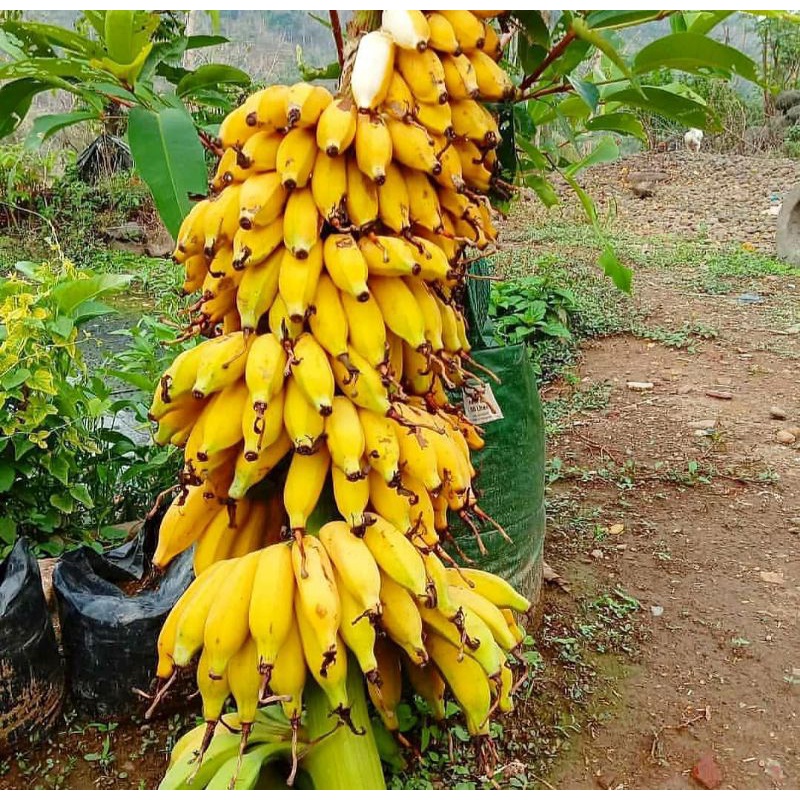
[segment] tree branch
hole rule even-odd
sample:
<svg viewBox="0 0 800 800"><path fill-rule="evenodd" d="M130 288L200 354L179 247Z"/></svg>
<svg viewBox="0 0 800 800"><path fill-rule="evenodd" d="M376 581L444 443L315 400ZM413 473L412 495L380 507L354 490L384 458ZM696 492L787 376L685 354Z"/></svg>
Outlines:
<svg viewBox="0 0 800 800"><path fill-rule="evenodd" d="M338 11L330 10L329 13L332 31L336 47L338 60L340 67L344 66L344 45L342 31Z"/></svg>
<svg viewBox="0 0 800 800"><path fill-rule="evenodd" d="M520 91L524 91L530 87L544 72L553 62L561 56L572 41L576 39L576 35L571 29L565 35L551 50L535 70L528 76L524 79L520 85Z"/></svg>

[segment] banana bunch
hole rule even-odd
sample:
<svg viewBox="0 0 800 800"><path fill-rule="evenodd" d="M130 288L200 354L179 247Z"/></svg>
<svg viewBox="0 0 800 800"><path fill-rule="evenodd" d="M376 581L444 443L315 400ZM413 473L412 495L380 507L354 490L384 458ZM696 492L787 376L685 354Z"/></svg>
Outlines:
<svg viewBox="0 0 800 800"><path fill-rule="evenodd" d="M398 728L396 710L401 697L403 668L416 690L429 701L435 717L443 718L446 686L465 713L469 731L476 736L488 735L488 722L495 708L511 711L514 679L506 655L518 647L524 635L513 614L527 612L529 603L503 580L486 572L445 566L446 553L438 546L421 548L384 517L376 515L360 537L343 521L328 521L315 535L296 532L291 541L276 543L241 556L218 561L202 572L168 615L158 641L158 677L166 682L198 656L197 677L207 729L199 745L200 757L211 744L229 696L234 700L241 735L240 754L246 751L261 703L280 703L296 739L301 722L303 690L309 675L321 687L333 711L346 723L350 723L347 687L347 650L351 651L367 680L372 702L390 731Z"/></svg>
<svg viewBox="0 0 800 800"><path fill-rule="evenodd" d="M526 612L529 604L504 581L490 574L458 567L444 546L457 547L447 521L457 514L471 529L484 552L477 521L503 529L479 507L471 452L483 446L482 430L468 420L448 391L473 391L476 376L462 307L466 247L485 248L497 238L487 191L498 186L496 149L501 139L495 119L480 101L510 100L517 91L498 64L502 48L489 11L384 11L381 29L363 34L345 66L339 94L308 83L270 86L251 95L220 126L221 155L208 198L194 205L181 226L174 257L185 268L184 292L198 294L183 339L201 335L199 343L179 354L158 382L150 410L156 441L184 449L179 491L162 520L154 563L162 569L179 553L194 545L195 581L165 621L158 648L159 697L178 671L195 662L207 729L198 750L211 752L219 719L232 695L242 735L237 764L242 767L262 703L281 703L296 742L308 674L320 685L335 713L348 723L347 650L364 673L373 705L392 731L404 678L441 718L447 690L463 708L471 734L485 737L492 712L511 710L514 681L509 656L525 635L514 614Z"/></svg>

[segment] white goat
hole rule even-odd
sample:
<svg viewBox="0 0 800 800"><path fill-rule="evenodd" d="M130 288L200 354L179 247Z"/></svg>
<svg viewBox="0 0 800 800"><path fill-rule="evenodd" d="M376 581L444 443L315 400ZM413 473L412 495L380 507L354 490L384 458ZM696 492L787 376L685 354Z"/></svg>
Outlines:
<svg viewBox="0 0 800 800"><path fill-rule="evenodd" d="M684 134L684 142L687 149L694 153L699 152L704 135L702 130L695 128L691 128Z"/></svg>

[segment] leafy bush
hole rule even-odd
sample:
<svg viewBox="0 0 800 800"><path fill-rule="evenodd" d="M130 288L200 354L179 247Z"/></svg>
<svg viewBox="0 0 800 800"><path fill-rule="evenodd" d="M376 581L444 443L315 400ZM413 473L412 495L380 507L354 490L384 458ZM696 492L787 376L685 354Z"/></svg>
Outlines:
<svg viewBox="0 0 800 800"><path fill-rule="evenodd" d="M39 264L21 262L13 274L0 278L0 505L0 555L7 551L19 535L29 535L39 552L55 555L71 544L83 541L101 547L96 534L111 534L106 527L137 515L151 503L155 485L162 485L165 471L174 474L173 454L168 450L156 452L132 432L119 431L114 424L119 414L142 406L141 397L116 399L114 384L102 370L90 375L80 350L82 325L114 311L100 299L128 285L131 278L82 272L65 259ZM139 357L135 369L142 370L143 362Z"/></svg>
<svg viewBox="0 0 800 800"><path fill-rule="evenodd" d="M556 283L547 275L531 275L493 284L488 315L493 319L495 336L504 344L527 344L537 376L547 377L545 363L562 359L553 359L553 351L569 350L572 337L570 329L570 317L577 309L576 298L572 291Z"/></svg>

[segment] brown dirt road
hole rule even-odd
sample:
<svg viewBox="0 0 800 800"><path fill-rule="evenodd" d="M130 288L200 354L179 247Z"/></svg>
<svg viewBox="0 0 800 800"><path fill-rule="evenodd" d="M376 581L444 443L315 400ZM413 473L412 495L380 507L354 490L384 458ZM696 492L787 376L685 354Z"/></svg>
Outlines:
<svg viewBox="0 0 800 800"><path fill-rule="evenodd" d="M635 657L627 661L612 700L602 701L605 719L573 739L568 756L557 759L549 779L557 788L697 788L690 772L704 754L712 754L726 788L800 788L800 325L800 278L765 276L724 295L698 292L689 270L638 269L635 302L646 314L647 323L676 329L687 322L717 334L689 352L627 335L592 341L583 348L576 386L561 384L548 388L545 397L566 396L600 383L610 387L607 407L573 417L566 430L551 440L549 457L561 459L561 477L550 489L557 508L591 510L599 532L587 541L575 536L570 516L554 514L546 556L551 565L570 582L572 598L552 586L547 593L548 607L564 606L597 585L618 586L640 602L641 639ZM586 180L607 199L617 198L618 227L636 235L638 220L663 220L661 232L696 237L698 218L707 219L718 156L700 154L695 160L681 153L659 156L658 166L681 179L680 195L668 181L649 199L635 200L620 186L619 165L605 167ZM769 252L774 217L762 214L775 190L789 190L784 179L796 173L792 163L749 159L729 174L750 177L735 185L725 181L716 195L715 219L731 220L716 235L707 225L701 231L720 245L753 240L760 251ZM778 443L777 431L796 428L796 443ZM761 302L750 304L738 299L742 288L758 294ZM627 382L651 382L652 387L636 392ZM770 415L772 405L785 411L785 421ZM700 212L690 201L703 196Z"/></svg>

